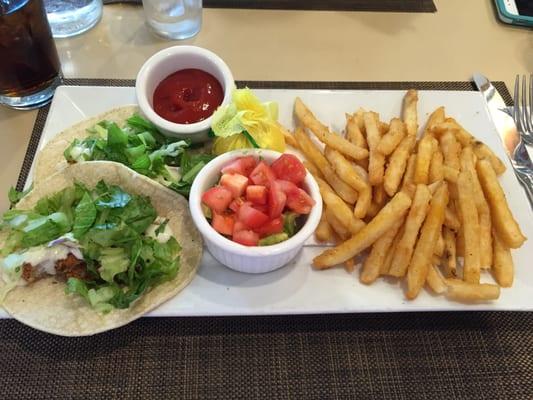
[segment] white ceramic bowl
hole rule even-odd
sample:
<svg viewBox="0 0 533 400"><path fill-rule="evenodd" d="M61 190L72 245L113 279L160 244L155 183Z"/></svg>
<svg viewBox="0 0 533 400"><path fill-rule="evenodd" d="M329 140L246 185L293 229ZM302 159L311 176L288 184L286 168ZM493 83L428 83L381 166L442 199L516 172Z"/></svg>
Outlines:
<svg viewBox="0 0 533 400"><path fill-rule="evenodd" d="M174 46L162 50L152 56L143 64L136 78L136 95L140 110L144 116L156 125L163 134L178 138L187 138L194 142L201 142L208 139L208 134L211 124L211 116L202 121L190 124L180 124L169 121L159 116L153 109L153 94L157 86L164 78L177 71L190 68L196 68L212 74L220 83L224 92L223 104L229 103L231 99L231 93L235 85L231 71L222 59L211 51L195 46Z"/></svg>
<svg viewBox="0 0 533 400"><path fill-rule="evenodd" d="M216 184L220 176L221 169L233 159L246 155L252 155L257 158L262 157L269 165L282 154L273 150L253 149L244 149L225 153L215 158L206 165L195 178L190 191L189 205L194 223L202 235L209 251L218 261L232 269L243 272L252 273L262 273L271 271L286 265L297 255L304 243L314 232L319 223L322 210L322 201L318 186L311 174L307 172L303 187L316 202L302 227L294 236L283 242L269 246L260 246L250 247L239 244L228 239L214 230L204 216L201 206L201 197L204 192Z"/></svg>

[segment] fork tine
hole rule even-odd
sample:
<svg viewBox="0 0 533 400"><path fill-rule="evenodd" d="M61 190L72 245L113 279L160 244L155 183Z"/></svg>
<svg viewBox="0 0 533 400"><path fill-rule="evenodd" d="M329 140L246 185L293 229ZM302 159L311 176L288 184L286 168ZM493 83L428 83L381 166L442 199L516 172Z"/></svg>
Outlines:
<svg viewBox="0 0 533 400"><path fill-rule="evenodd" d="M522 125L524 129L524 133L528 131L528 124L527 120L528 118L527 109L528 111L527 104L527 80L525 75L522 75L522 90L521 107Z"/></svg>
<svg viewBox="0 0 533 400"><path fill-rule="evenodd" d="M527 119L528 129L530 133L533 133L533 74L530 74L529 81L529 106L527 109Z"/></svg>
<svg viewBox="0 0 533 400"><path fill-rule="evenodd" d="M520 77L517 73L515 80L514 90L513 101L513 119L514 119L518 129L520 132L523 131L522 126L520 109L519 98L519 87Z"/></svg>

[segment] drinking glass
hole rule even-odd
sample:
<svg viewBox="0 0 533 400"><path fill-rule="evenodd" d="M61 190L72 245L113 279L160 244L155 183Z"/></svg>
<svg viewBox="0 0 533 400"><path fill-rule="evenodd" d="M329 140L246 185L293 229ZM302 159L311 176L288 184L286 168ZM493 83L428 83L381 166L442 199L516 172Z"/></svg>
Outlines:
<svg viewBox="0 0 533 400"><path fill-rule="evenodd" d="M202 20L202 0L143 0L143 5L148 27L156 34L165 38L174 39L186 39L195 35L200 31Z"/></svg>
<svg viewBox="0 0 533 400"><path fill-rule="evenodd" d="M103 9L103 5L102 0L44 0L45 6L47 13L53 36L56 38L62 38L69 37L83 33L96 25L101 18Z"/></svg>
<svg viewBox="0 0 533 400"><path fill-rule="evenodd" d="M50 101L56 88L61 82L60 62L42 0L0 0L0 103L18 109L29 109L41 107Z"/></svg>

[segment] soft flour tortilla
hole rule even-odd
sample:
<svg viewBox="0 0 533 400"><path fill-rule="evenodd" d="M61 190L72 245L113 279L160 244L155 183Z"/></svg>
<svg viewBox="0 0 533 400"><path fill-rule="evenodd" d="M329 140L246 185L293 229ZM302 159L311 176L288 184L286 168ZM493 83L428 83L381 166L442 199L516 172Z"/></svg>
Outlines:
<svg viewBox="0 0 533 400"><path fill-rule="evenodd" d="M119 107L80 122L59 133L47 143L43 149L38 153L34 167L34 181L38 183L68 166L68 164L63 154L66 148L76 139L83 139L89 135L87 130L102 120L106 120L114 122L119 126L123 126L126 120L135 113L139 113L139 108L133 104L127 106Z"/></svg>
<svg viewBox="0 0 533 400"><path fill-rule="evenodd" d="M128 192L149 197L159 216L170 219L168 224L181 247L179 272L173 280L157 286L144 294L127 309L116 309L105 315L96 312L80 296L64 294L65 284L51 277L14 289L6 296L3 306L8 313L18 320L34 328L51 333L66 336L81 336L94 334L122 326L140 317L176 295L193 279L201 259L203 249L201 236L195 227L189 214L187 201L180 195L117 163L104 161L74 164L49 178L36 187L17 204L17 209L30 209L43 197L54 193L78 181L92 188L101 180L112 185L118 185Z"/></svg>

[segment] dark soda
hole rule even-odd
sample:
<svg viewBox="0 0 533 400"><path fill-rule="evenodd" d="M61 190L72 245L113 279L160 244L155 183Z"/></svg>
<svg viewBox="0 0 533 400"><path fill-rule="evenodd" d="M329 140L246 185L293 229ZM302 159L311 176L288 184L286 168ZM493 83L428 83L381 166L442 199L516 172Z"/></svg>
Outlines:
<svg viewBox="0 0 533 400"><path fill-rule="evenodd" d="M49 87L60 73L60 63L57 51L53 39L42 0L0 0L0 96L13 97L21 97L36 93Z"/></svg>

